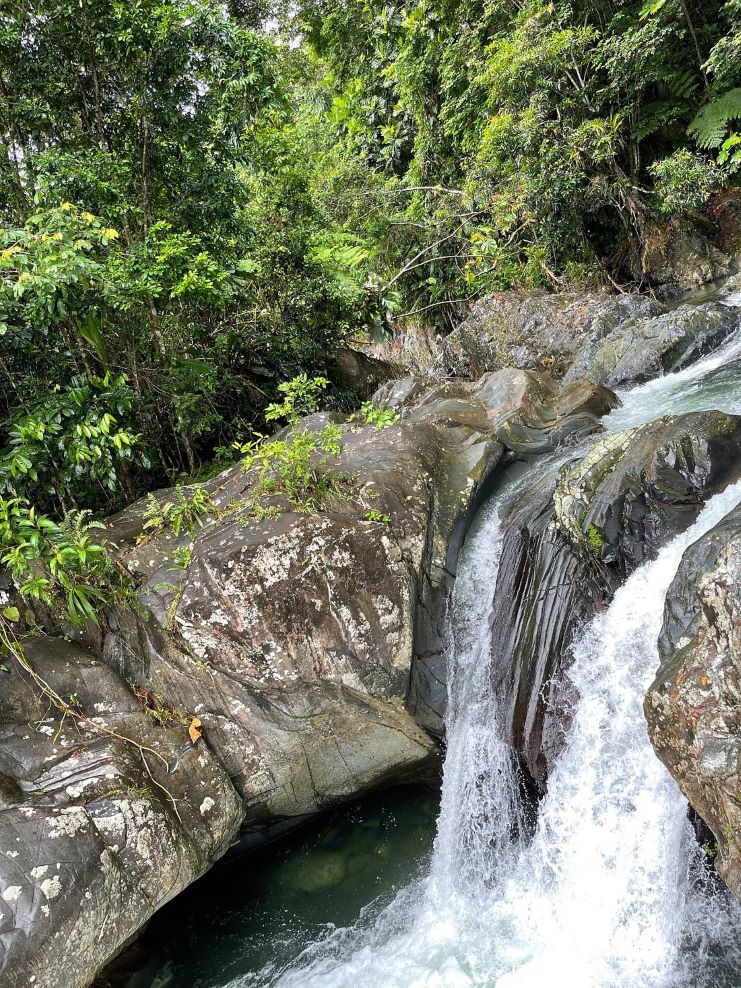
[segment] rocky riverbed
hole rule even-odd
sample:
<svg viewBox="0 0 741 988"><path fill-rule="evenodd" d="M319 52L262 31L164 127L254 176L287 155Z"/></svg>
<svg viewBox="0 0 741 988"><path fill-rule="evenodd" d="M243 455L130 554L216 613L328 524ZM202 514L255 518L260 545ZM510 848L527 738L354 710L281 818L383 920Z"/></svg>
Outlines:
<svg viewBox="0 0 741 988"><path fill-rule="evenodd" d="M135 504L109 521L105 535L121 565L138 579L140 607L112 610L102 627L74 633L54 613L37 613L47 632L26 645L33 668L87 719L62 718L17 665L7 668L0 702L0 973L3 985L84 986L161 907L211 867L229 848L252 849L330 810L386 786L438 780L447 693L446 608L463 539L480 504L506 471L530 470L531 487L503 520L504 540L494 607L491 677L510 702L502 729L534 788L544 790L568 728L568 649L579 627L607 604L624 579L694 521L705 502L738 478L741 465L741 420L722 410L669 415L624 431L605 432L605 419L621 402L612 390L689 366L739 331L738 309L719 297L668 307L638 296L510 296L488 299L444 341L431 371L382 384L374 400L399 415L387 428L358 424L334 413L311 416L295 428L320 430L332 419L341 431L342 451L336 467L347 493L326 511L306 515L278 498L269 517L255 520L249 506L258 477L238 464L206 484L213 508L194 538L147 530L148 501ZM645 704L655 748L717 840L717 870L739 894L738 740L739 678L738 600L740 519L736 511L688 551L668 595L659 674ZM186 547L187 565L172 565Z"/></svg>

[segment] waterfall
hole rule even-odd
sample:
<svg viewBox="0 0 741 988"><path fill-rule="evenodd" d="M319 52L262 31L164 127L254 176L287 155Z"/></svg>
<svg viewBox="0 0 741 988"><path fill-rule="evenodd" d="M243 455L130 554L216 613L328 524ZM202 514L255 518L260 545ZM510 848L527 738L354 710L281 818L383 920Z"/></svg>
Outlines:
<svg viewBox="0 0 741 988"><path fill-rule="evenodd" d="M641 702L658 666L657 641L663 614L664 597L686 548L721 519L741 498L741 483L714 497L691 528L663 549L656 560L638 569L616 594L610 608L591 622L577 641L568 674L579 693L566 749L553 770L532 844L525 851L505 895L520 940L529 936L528 957L496 985L523 988L548 983L621 988L716 984L705 980L705 953L723 942L727 963L740 961L741 910L728 897L707 895L694 886L700 881L699 852L687 820L686 802L649 743Z"/></svg>
<svg viewBox="0 0 741 988"><path fill-rule="evenodd" d="M566 748L555 767L530 840L523 825L517 766L508 748L497 739L497 699L491 692L488 664L492 591L501 547L498 499L488 503L469 536L461 562L452 602L448 738L438 836L427 876L404 890L380 912L369 909L358 924L308 948L277 980L285 988L431 988L568 986L576 988L733 988L741 960L741 909L729 896L706 886L683 795L652 750L642 712L642 699L659 663L656 642L662 619L664 597L685 548L710 528L741 499L741 483L714 497L692 526L628 579L605 612L596 616L575 643L569 676L579 691Z"/></svg>
<svg viewBox="0 0 741 988"><path fill-rule="evenodd" d="M431 871L432 891L444 902L447 896L463 900L463 906L475 894L486 896L511 864L524 825L517 774L512 751L500 741L497 719L500 704L492 689L490 669L492 610L502 539L497 500L491 500L482 513L470 537L456 580L451 609L448 667L447 743L440 815Z"/></svg>
<svg viewBox="0 0 741 988"><path fill-rule="evenodd" d="M658 668L657 642L666 594L684 550L741 501L741 482L713 498L690 528L629 577L606 610L586 625L573 646L568 676L575 688L570 730L539 807L535 826L528 828L517 761L501 738L497 720L507 701L495 695L490 674L493 604L502 540L500 511L507 500L526 493L527 474L516 484L503 487L482 509L465 542L451 603L449 627L447 743L438 833L426 873L387 904L371 903L353 928L337 930L307 948L284 970L260 982L288 988L540 988L737 988L741 961L741 906L708 880L687 817L687 803L650 745L642 708L644 695ZM605 420L610 431L631 427L665 414L713 407L741 413L736 362L741 358L741 332L736 333L717 351L684 370L622 393L623 407ZM738 307L741 297L729 296L728 303Z"/></svg>

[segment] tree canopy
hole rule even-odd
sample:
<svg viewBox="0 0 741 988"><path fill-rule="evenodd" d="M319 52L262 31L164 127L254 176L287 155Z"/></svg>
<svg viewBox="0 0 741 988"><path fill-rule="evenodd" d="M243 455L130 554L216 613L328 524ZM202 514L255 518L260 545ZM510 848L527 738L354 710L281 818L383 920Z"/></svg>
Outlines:
<svg viewBox="0 0 741 988"><path fill-rule="evenodd" d="M333 358L344 341L414 318L450 327L476 296L510 286L599 283L618 273L625 246L653 221L700 209L716 189L735 182L741 158L740 0L516 0L426 0L380 3L362 0L309 0L278 6L246 0L12 0L0 5L0 343L0 496L61 519L73 509L109 512L156 486L204 475L261 427L282 382L300 375L327 377L326 401L345 407L357 400L336 384Z"/></svg>

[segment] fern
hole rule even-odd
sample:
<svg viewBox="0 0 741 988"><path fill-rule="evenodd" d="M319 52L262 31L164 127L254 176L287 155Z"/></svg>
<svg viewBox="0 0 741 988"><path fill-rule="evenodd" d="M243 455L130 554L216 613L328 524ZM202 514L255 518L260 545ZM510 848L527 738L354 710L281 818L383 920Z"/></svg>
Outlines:
<svg viewBox="0 0 741 988"><path fill-rule="evenodd" d="M106 529L105 524L91 517L93 513L90 509L71 509L64 517L59 526L61 531L72 536L82 536L87 532L94 529Z"/></svg>
<svg viewBox="0 0 741 988"><path fill-rule="evenodd" d="M693 136L698 146L702 149L713 149L721 147L726 139L728 127L735 120L741 118L741 86L730 91L702 107L688 128L688 133Z"/></svg>
<svg viewBox="0 0 741 988"><path fill-rule="evenodd" d="M308 255L311 260L321 266L327 275L347 291L358 291L363 280L364 272L371 255L365 245L349 234L329 233L315 238Z"/></svg>
<svg viewBox="0 0 741 988"><path fill-rule="evenodd" d="M698 80L696 70L689 68L668 76L666 80L667 89L674 99L685 103L691 97L698 87Z"/></svg>
<svg viewBox="0 0 741 988"><path fill-rule="evenodd" d="M334 243L313 248L310 255L313 260L323 265L346 271L353 271L360 267L369 257L368 251L360 245Z"/></svg>
<svg viewBox="0 0 741 988"><path fill-rule="evenodd" d="M645 105L640 109L636 123L633 129L633 133L636 140L640 141L669 126L681 118L684 109L670 101L655 101Z"/></svg>

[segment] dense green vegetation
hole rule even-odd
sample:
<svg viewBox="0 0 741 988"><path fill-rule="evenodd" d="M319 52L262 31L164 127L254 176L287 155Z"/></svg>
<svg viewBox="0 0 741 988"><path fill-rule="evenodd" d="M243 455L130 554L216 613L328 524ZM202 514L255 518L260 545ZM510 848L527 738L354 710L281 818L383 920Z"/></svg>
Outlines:
<svg viewBox="0 0 741 988"><path fill-rule="evenodd" d="M700 208L716 189L732 182L741 162L740 0L645 0L473 0L383 4L360 0L307 0L281 9L245 0L14 0L0 5L0 210L0 530L5 562L21 579L34 561L63 557L86 586L88 571L109 565L95 554L76 511L104 514L153 488L203 474L263 428L283 381L304 374L330 382L322 399L346 407L359 402L335 384L334 355L344 341L416 318L451 326L475 296L512 285L594 284L619 273L626 246L656 220Z"/></svg>

